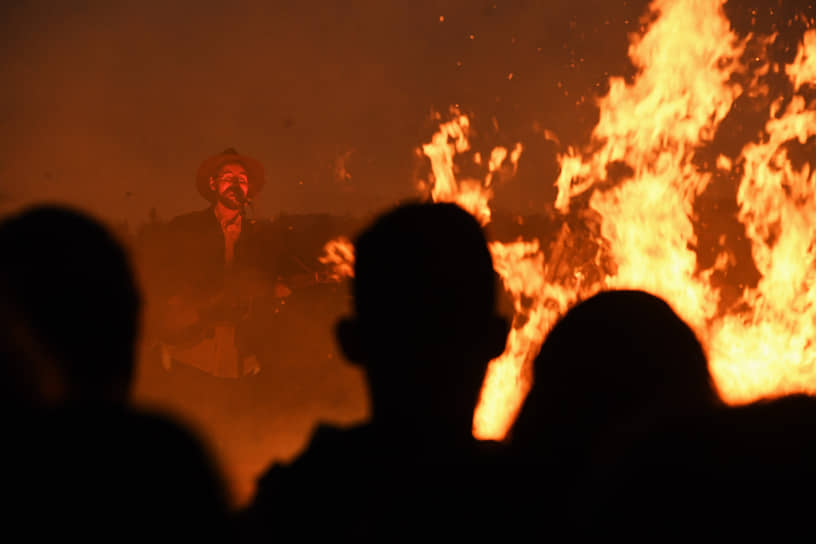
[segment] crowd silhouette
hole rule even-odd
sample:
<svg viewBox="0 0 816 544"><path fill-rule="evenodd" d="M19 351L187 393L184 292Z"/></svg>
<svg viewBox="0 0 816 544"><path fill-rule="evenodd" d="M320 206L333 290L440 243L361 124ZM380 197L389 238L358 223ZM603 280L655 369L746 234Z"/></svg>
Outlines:
<svg viewBox="0 0 816 544"><path fill-rule="evenodd" d="M661 298L635 290L605 291L574 305L553 327L533 365L533 385L505 442L476 441L472 434L472 417L489 361L504 350L509 324L497 309L500 289L483 230L473 217L454 204L407 203L381 215L357 237L351 312L335 325L336 340L347 361L364 370L371 400L371 419L354 427L317 426L304 451L289 463L274 463L260 476L251 503L237 510L230 504L224 478L205 441L170 416L138 409L131 400L143 297L126 250L101 223L80 211L53 205L36 206L9 217L0 224L0 243L5 257L0 272L0 347L5 427L7 530L31 540L75 537L83 541L160 540L257 542L303 540L501 540L596 534L666 538L682 530L718 529L731 535L752 530L761 521L788 527L807 526L816 462L816 398L796 394L731 408L719 400L703 348L690 327Z"/></svg>
<svg viewBox="0 0 816 544"><path fill-rule="evenodd" d="M60 539L103 540L200 537L205 539L227 537L228 505L222 477L200 440L184 427L160 415L134 409L129 400L134 372L135 350L139 331L141 296L125 250L99 223L79 212L57 206L41 206L7 219L0 225L0 243L5 253L0 277L3 305L3 382L14 394L4 397L6 421L7 487L7 529L30 540Z"/></svg>

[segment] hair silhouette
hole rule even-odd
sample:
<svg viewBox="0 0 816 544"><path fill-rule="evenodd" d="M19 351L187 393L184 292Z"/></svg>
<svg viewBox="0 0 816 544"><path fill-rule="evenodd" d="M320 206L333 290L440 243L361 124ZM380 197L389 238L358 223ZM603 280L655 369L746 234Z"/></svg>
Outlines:
<svg viewBox="0 0 816 544"><path fill-rule="evenodd" d="M128 398L132 381L140 310L140 295L125 251L100 223L80 212L56 206L38 206L11 217L0 223L0 245L5 259L0 271L0 323L10 325L0 333L0 349L6 371L30 398L21 403L31 407L28 418L19 418L19 413L6 414L15 424L6 426L5 466L12 467L4 486L14 505L9 508L6 531L22 531L35 541L50 538L90 541L157 538L219 539L225 537L227 505L223 480L199 439L169 419L132 408Z"/></svg>
<svg viewBox="0 0 816 544"><path fill-rule="evenodd" d="M720 404L708 370L706 356L693 331L662 299L641 291L621 290L600 293L572 307L550 331L534 364L534 383L510 433L511 460L534 481L546 481L550 497L562 497L551 511L555 523L583 516L607 500L608 480L648 433L670 419L713 412Z"/></svg>
<svg viewBox="0 0 816 544"><path fill-rule="evenodd" d="M640 419L682 414L708 409L720 403L709 373L705 354L693 331L662 299L641 291L621 290L600 293L574 306L556 324L548 335L534 364L534 384L512 431L513 439L527 443L540 442L550 430L574 434L574 441L564 447L583 447L593 435L613 426Z"/></svg>
<svg viewBox="0 0 816 544"><path fill-rule="evenodd" d="M362 366L369 380L374 420L383 419L404 425L419 426L427 433L437 430L447 436L469 434L472 415L488 362L503 351L507 329L506 321L496 316L496 278L482 229L471 215L454 204L406 204L379 218L356 241L355 271L352 286L354 316L338 323L338 339L348 359Z"/></svg>
<svg viewBox="0 0 816 544"><path fill-rule="evenodd" d="M39 375L53 376L59 384L62 395L70 399L101 398L124 400L132 381L141 299L128 259L123 249L104 227L80 212L58 206L38 206L5 220L0 226L0 245L4 253L4 265L0 271L0 284L10 310L32 335L29 347L37 346L36 353L20 345L18 351L33 357L40 370Z"/></svg>
<svg viewBox="0 0 816 544"><path fill-rule="evenodd" d="M382 539L392 536L396 526L403 536L447 532L454 536L476 527L458 516L458 511L469 517L486 503L475 489L488 457L472 436L472 417L488 362L503 351L508 323L496 313L496 278L484 233L475 218L454 204L409 204L402 205L377 218L356 240L352 314L337 323L336 336L347 359L362 368L368 380L371 399L371 421L348 430L319 426L305 452L289 466L274 465L260 480L257 497L242 518L248 538L262 540L272 535L290 534L305 538L318 537Z"/></svg>

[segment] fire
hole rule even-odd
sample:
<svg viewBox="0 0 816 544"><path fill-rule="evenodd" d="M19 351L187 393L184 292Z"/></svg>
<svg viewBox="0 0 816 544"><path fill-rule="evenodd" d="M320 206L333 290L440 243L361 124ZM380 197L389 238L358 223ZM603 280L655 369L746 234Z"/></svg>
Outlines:
<svg viewBox="0 0 816 544"><path fill-rule="evenodd" d="M782 112L780 100L774 105L760 142L747 144L735 161L720 155L716 168L743 173L736 193L739 215L751 243L754 263L761 276L756 287L745 287L734 309L719 310L720 292L710 283L713 270L726 268L730 257L722 251L711 270L699 270L693 218L695 201L713 177L694 164L695 153L710 143L720 123L743 92L753 96L768 89L741 89L731 77L745 69L738 61L746 46L732 32L722 10L723 0L657 0L650 9L658 16L644 35L633 40L629 53L640 73L631 85L612 77L609 94L600 100L600 120L593 133L593 143L601 148L585 158L571 149L562 157L556 206L565 211L575 195L594 189L589 205L603 217L602 235L609 243L618 271L606 279L605 286L641 288L663 297L693 326L708 350L712 375L723 399L732 404L799 391L816 392L816 354L812 345L816 320L814 262L816 247L811 225L816 217L815 181L807 164L799 170L793 167L785 144L792 141L803 143L816 133L816 111L807 109L804 97L795 95ZM816 32L808 31L795 60L784 69L796 93L816 79ZM604 188L610 166L625 164L630 174L610 189ZM767 73L767 64L757 72Z"/></svg>
<svg viewBox="0 0 816 544"><path fill-rule="evenodd" d="M699 171L692 161L696 150L712 139L718 125L729 111L741 89L728 83L742 48L730 30L728 21L722 14L720 1L658 1L652 7L661 14L645 34L631 45L629 55L641 72L630 86L621 78L611 78L609 94L600 100L600 118L591 138L603 146L585 160L572 150L561 158L562 171L558 181L557 208L567 210L572 197L608 181L609 166L625 165L632 174L610 190L593 192L589 205L603 217L602 234L609 243L618 268L617 274L607 280L607 286L643 289L667 299L686 320L700 328L716 313L719 296L707 280L707 273L697 274L696 240L692 219L695 198L704 191L713 175Z"/></svg>
<svg viewBox="0 0 816 544"><path fill-rule="evenodd" d="M452 121L441 124L439 131L433 135L431 142L422 146L422 151L431 161L433 180L431 187L431 197L436 202L455 202L473 215L484 225L490 222L491 214L488 202L493 195L489 182L484 183L480 180L472 179L456 180L453 159L456 154L468 151L470 147L468 136L470 125L468 117L458 113ZM499 157L506 154L506 150L502 149L491 154L490 163L490 175L498 168ZM481 158L474 158L474 162L481 163Z"/></svg>
<svg viewBox="0 0 816 544"><path fill-rule="evenodd" d="M493 242L489 245L494 261L494 267L502 279L504 287L513 297L515 314L505 351L501 356L491 362L483 386L480 401L474 414L474 436L481 439L502 439L516 415L531 383L528 373L533 359L538 352L546 334L560 314L575 300L576 294L563 286L547 281L544 257L537 239L530 241L518 241L508 244Z"/></svg>
<svg viewBox="0 0 816 544"><path fill-rule="evenodd" d="M495 268L506 290L513 298L515 313L505 352L490 363L482 390L480 401L474 413L474 436L481 439L502 439L521 405L530 383L526 373L539 349L546 333L560 314L575 300L577 293L560 285L547 281L545 260L538 239L527 241L519 240L512 243L491 242L490 246ZM432 170L431 195L434 201L455 202L471 213L485 226L491 221L489 202L493 195L492 184L494 175L508 160L514 174L524 147L518 142L510 153L505 147L496 147L491 152L486 176L483 180L468 178L458 181L455 175L454 156L469 151L468 133L470 126L469 118L456 112L452 121L441 124L429 143L422 145L422 151L430 161ZM473 163L482 164L481 155L475 154Z"/></svg>
<svg viewBox="0 0 816 544"><path fill-rule="evenodd" d="M545 280L547 269L539 240L528 241L519 240L509 244L494 242L489 245L496 270L502 279L505 288L512 296L516 313L505 351L501 356L490 363L480 401L474 416L474 436L484 439L499 439L504 436L521 404L530 382L524 374L540 347L543 338L558 316L576 297L576 292ZM495 174L509 162L512 175L516 172L523 148L519 142L509 151L503 147L496 147L491 152L487 167L487 174L483 180L468 178L458 180L455 174L454 157L470 150L469 138L470 122L468 116L455 112L454 118L446 123L442 123L430 142L422 146L422 151L430 160L433 177L430 184L420 183L420 187L430 187L431 198L437 202L455 202L475 216L483 226L491 221L490 200L493 194L491 185ZM333 278L340 279L353 276L354 253L352 243L343 237L329 241L324 247L324 253L319 260L331 268ZM478 165L482 164L481 154L473 153L473 162Z"/></svg>
<svg viewBox="0 0 816 544"><path fill-rule="evenodd" d="M328 266L330 270L329 274L329 278L334 281L339 281L353 276L354 260L354 247L350 240L344 237L341 237L328 241L324 246L323 253L318 260L323 264Z"/></svg>
<svg viewBox="0 0 816 544"><path fill-rule="evenodd" d="M757 397L799 392L816 393L816 346L812 343L816 338L816 235L813 228L816 221L816 179L807 162L800 170L793 167L786 143L793 141L803 144L816 133L816 111L807 109L804 97L795 93L785 109L780 112L781 100L774 104L762 141L747 145L738 158L744 169L737 195L739 214L752 245L752 257L761 277L756 287L744 289L740 302L745 311L726 315L715 324L711 340L711 369L725 399L731 402L745 402ZM816 83L816 31L810 30L805 35L797 57L785 70L796 93L800 91L803 85Z"/></svg>
<svg viewBox="0 0 816 544"><path fill-rule="evenodd" d="M790 154L790 142L804 144L816 135L816 111L802 92L816 86L816 29L806 32L795 59L784 68L766 62L752 71L741 62L751 37L740 40L723 12L724 0L654 0L649 9L647 26L631 40L629 55L638 72L631 82L611 76L608 93L599 99L600 118L585 149L569 148L558 157L561 167L555 208L566 216L583 193L587 213L600 221L596 274L588 278L577 268L564 276L559 263L574 236L565 222L547 257L537 239L489 244L495 267L514 302L515 314L505 353L491 362L474 417L474 436L485 439L500 439L506 434L530 385L529 367L550 327L575 301L606 288L638 288L662 297L695 329L709 356L711 372L722 398L731 404L794 392L816 393L816 189L816 175L808 164L796 168ZM457 111L420 150L431 163L432 179L420 186L428 188L434 201L457 202L485 225L490 223L495 174L508 166L515 173L523 147L493 149L488 158L474 152L472 163L487 169L483 179L458 179L453 157L470 152L470 119ZM737 218L744 226L760 281L742 289L736 304L723 308L721 290L711 281L716 271L724 273L736 263L729 249L722 246L711 268L703 269L698 261L699 246L695 206L718 172L733 173L739 184L734 189L739 210ZM711 146L718 129L740 96L768 95L768 86L758 81L771 70L787 75L794 96L774 102L762 134L734 156L718 155L714 165L696 159ZM609 270L599 264L604 257L615 263ZM343 253L331 252L353 259L349 243Z"/></svg>

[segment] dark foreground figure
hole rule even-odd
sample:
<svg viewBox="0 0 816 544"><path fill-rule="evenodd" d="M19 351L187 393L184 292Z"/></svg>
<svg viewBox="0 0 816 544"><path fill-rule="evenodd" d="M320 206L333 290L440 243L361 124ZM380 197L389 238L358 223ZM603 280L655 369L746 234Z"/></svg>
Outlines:
<svg viewBox="0 0 816 544"><path fill-rule="evenodd" d="M767 531L776 539L784 535L804 536L812 534L812 513L815 506L816 468L816 398L803 395L793 395L774 399L759 400L748 405L725 409L707 418L687 418L670 422L648 435L619 467L614 479L607 481L606 502L593 513L592 525L621 533L654 535L664 533L669 528L676 533L704 529L708 534L753 539Z"/></svg>
<svg viewBox="0 0 816 544"><path fill-rule="evenodd" d="M0 249L5 257L0 272L0 322L7 325L0 334L0 351L3 382L20 393L4 399L5 519L4 530L28 540L99 541L190 539L207 541L225 536L227 503L222 480L199 440L185 429L159 415L144 413L132 407L129 400L134 370L134 352L139 332L141 297L125 252L104 228L78 211L45 205L27 210L0 223Z"/></svg>
<svg viewBox="0 0 816 544"><path fill-rule="evenodd" d="M535 501L517 501L520 518L548 524L554 530L576 531L599 527L593 522L621 497L613 481L624 462L631 457L638 444L666 422L679 418L704 418L722 409L707 368L706 356L694 333L662 299L641 291L610 291L600 293L574 306L550 331L534 364L534 383L510 434L507 464L507 482L525 481L537 492ZM517 496L513 487L506 489L509 496Z"/></svg>
<svg viewBox="0 0 816 544"><path fill-rule="evenodd" d="M457 206L446 204L408 204L378 218L356 241L353 315L336 324L337 339L348 360L363 367L370 385L371 422L354 428L318 427L304 453L290 465L274 465L260 480L257 496L241 517L244 539L255 541L295 537L306 540L314 538L385 540L467 535L485 521L474 508L486 508L494 499L480 482L489 460L489 446L472 438L472 417L488 362L504 350L507 322L496 314L496 280L484 235L474 218Z"/></svg>
<svg viewBox="0 0 816 544"><path fill-rule="evenodd" d="M551 330L535 363L535 383L512 430L505 472L508 484L505 496L526 498L514 501L520 535L546 528L554 534L613 537L651 541L686 535L696 538L706 535L755 538L761 528L779 534L810 533L816 468L816 399L799 394L739 407L727 407L717 397L703 349L691 329L659 298L640 291L613 291L599 294L573 307ZM534 493L519 494L519 481Z"/></svg>

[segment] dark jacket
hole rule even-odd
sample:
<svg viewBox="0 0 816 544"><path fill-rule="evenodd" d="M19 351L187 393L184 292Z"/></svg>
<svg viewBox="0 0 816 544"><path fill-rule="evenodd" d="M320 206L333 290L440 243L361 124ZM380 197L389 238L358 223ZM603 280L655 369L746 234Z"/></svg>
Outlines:
<svg viewBox="0 0 816 544"><path fill-rule="evenodd" d="M276 278L275 249L277 245L265 223L244 218L240 235L235 246L235 255L232 267L228 270L225 261L225 237L213 208L209 208L177 216L162 228L158 241L157 269L150 274L155 278L151 298L156 302L152 315L157 323L163 323L166 304L174 296L181 296L183 300L202 309L202 324L210 323L214 320L228 320L236 325L236 345L243 357L257 353L258 343L262 338L258 306L258 301L269 295L262 289L274 284ZM174 343L187 336L167 336L159 326L156 337L159 341ZM191 339L200 333L197 326L193 326ZM250 273L254 279L246 281L245 273Z"/></svg>
<svg viewBox="0 0 816 544"><path fill-rule="evenodd" d="M170 297L186 287L194 289L200 294L217 292L224 286L225 276L225 238L213 208L209 208L177 216L166 227L164 240L166 269L165 291ZM262 268L272 275L274 266L269 262L264 262L264 253L271 254L263 251L263 242L260 227L256 221L244 220L241 233L235 248L235 267Z"/></svg>

